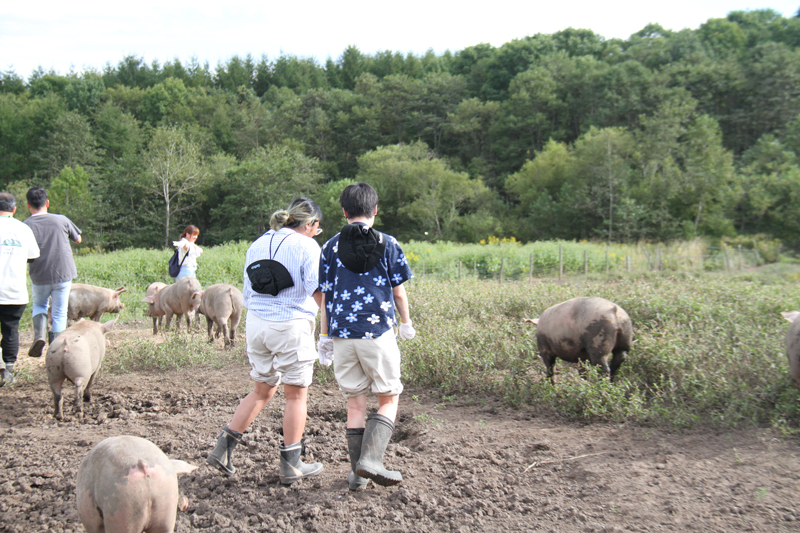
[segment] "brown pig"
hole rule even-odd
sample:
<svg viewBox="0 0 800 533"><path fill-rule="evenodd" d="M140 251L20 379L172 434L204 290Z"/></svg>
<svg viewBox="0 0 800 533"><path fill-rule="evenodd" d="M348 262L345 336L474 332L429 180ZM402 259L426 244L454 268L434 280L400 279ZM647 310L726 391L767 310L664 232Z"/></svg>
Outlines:
<svg viewBox="0 0 800 533"><path fill-rule="evenodd" d="M125 287L120 287L115 290L84 284L74 283L71 287L68 303L68 326L82 317L86 317L98 322L104 313L118 313L125 307L121 301L120 294L126 291Z"/></svg>
<svg viewBox="0 0 800 533"><path fill-rule="evenodd" d="M49 383L54 397L54 415L58 420L63 417L63 405L62 390L65 379L71 381L75 386L75 404L79 419L83 417L83 401L90 402L92 386L105 354L106 348L105 334L112 329L116 321L116 319L102 324L94 321L82 320L67 328L56 337L47 351L46 364Z"/></svg>
<svg viewBox="0 0 800 533"><path fill-rule="evenodd" d="M789 376L800 388L800 320L796 320L800 315L799 311L781 312L784 318L792 323L787 334L785 343L789 366Z"/></svg>
<svg viewBox="0 0 800 533"><path fill-rule="evenodd" d="M115 532L136 533L165 533L174 531L178 510L185 511L188 507L188 499L179 495L178 475L188 473L198 467L178 460L170 460L154 443L139 437L124 435L107 438L95 446L82 461L78 470L76 485L76 496L79 518L88 533L111 533Z"/></svg>
<svg viewBox="0 0 800 533"><path fill-rule="evenodd" d="M612 381L631 347L633 330L631 320L626 312L613 302L597 297L578 297L547 308L538 319L524 319L537 325L537 341L539 353L545 365L548 378L553 382L554 366L557 358L570 362L589 361L595 365L599 365L603 373L608 375ZM609 354L613 354L610 361Z"/></svg>
<svg viewBox="0 0 800 533"><path fill-rule="evenodd" d="M154 304L148 304L148 311L145 312L145 315L153 318L153 333L154 335L158 333L158 328L162 325L164 312L160 310L156 310ZM168 285L162 282L152 282L146 289L145 297L151 296Z"/></svg>
<svg viewBox="0 0 800 533"><path fill-rule="evenodd" d="M201 290L200 284L195 277L185 277L174 283L163 288L150 296L146 296L142 301L152 305L148 312L152 312L151 316L165 315L166 319L165 327L169 330L173 314L178 316L175 329L180 329L180 317L185 315L187 323L187 329L191 329L191 320L200 304L200 299L193 299L194 293Z"/></svg>
<svg viewBox="0 0 800 533"><path fill-rule="evenodd" d="M209 338L209 342L213 342L214 338L218 338L221 331L226 348L233 345L235 340L235 332L241 317L243 306L243 295L239 289L229 284L215 284L202 291L194 293L193 298L200 300L199 312L206 316ZM215 334L212 338L212 329L215 323L217 327ZM230 330L228 330L228 323L230 319Z"/></svg>

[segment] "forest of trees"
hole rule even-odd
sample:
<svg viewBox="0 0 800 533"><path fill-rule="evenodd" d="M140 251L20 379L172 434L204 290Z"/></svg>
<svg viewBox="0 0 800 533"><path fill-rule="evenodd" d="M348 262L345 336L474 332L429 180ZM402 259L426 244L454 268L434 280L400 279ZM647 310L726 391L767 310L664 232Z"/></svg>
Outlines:
<svg viewBox="0 0 800 533"><path fill-rule="evenodd" d="M314 198L324 209L328 231L342 224L337 194L356 179L373 183L381 196L379 228L404 239L476 242L491 235L528 241L543 239L598 239L625 242L681 239L694 237L779 239L788 246L800 248L800 17L784 17L771 10L733 11L725 18L711 19L695 30L669 31L651 24L626 40L606 39L588 30L572 29L516 39L497 48L483 43L459 51L419 56L388 51L367 55L353 45L323 65L313 59L284 55L274 59L235 56L213 68L194 60L148 64L134 55L96 71L61 74L39 68L24 79L11 69L0 74L0 188L16 194L25 218L24 195L29 186L40 185L50 190L51 211L68 215L84 230L85 247L108 249L165 246L188 222L200 226L202 244L255 239L268 225L269 215L300 193Z"/></svg>

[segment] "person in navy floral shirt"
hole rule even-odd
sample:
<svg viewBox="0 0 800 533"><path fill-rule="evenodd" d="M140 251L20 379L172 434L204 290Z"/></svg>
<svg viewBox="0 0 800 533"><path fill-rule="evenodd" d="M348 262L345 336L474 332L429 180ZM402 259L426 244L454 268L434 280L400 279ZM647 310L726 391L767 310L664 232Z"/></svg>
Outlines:
<svg viewBox="0 0 800 533"><path fill-rule="evenodd" d="M320 340L318 346L320 359L323 364L332 362L337 383L348 401L347 438L352 470L347 476L351 491L365 487L369 479L382 486L396 485L402 481L401 472L386 470L383 465L383 455L393 432L399 398L403 388L400 378L400 355L394 328L399 317L398 333L402 339L412 339L415 334L409 312L408 299L403 283L413 276L402 250L394 237L378 232L372 228L377 213L378 195L372 187L364 182L346 187L339 198L348 225L322 246L319 276L320 286L325 302L322 312ZM367 404L366 394L370 390L378 396L379 407L377 413L365 417Z"/></svg>

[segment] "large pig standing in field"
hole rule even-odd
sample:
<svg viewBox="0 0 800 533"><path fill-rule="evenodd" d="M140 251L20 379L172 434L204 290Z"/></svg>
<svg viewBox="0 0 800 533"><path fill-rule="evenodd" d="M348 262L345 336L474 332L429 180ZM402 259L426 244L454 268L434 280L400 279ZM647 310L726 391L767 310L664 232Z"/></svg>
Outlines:
<svg viewBox="0 0 800 533"><path fill-rule="evenodd" d="M177 316L176 329L180 329L180 317L185 315L187 323L187 329L191 329L191 320L200 304L200 299L193 299L194 293L200 291L201 287L197 279L193 277L185 277L175 283L168 285L152 295L145 297L142 301L152 305L150 316L164 315L166 319L165 327L169 330L173 314Z"/></svg>
<svg viewBox="0 0 800 533"><path fill-rule="evenodd" d="M88 533L112 533L116 532L135 533L166 533L174 531L178 510L185 511L188 507L188 499L180 496L177 475L191 472L198 467L176 460L171 460L153 443L143 438L132 436L118 436L105 439L95 446L83 460L78 470L76 485L76 496L79 518Z"/></svg>
<svg viewBox="0 0 800 533"><path fill-rule="evenodd" d="M115 290L84 284L74 283L71 287L68 304L68 325L83 317L92 318L90 319L98 322L104 313L118 313L125 307L121 301L120 294L126 291L125 287L120 287Z"/></svg>
<svg viewBox="0 0 800 533"><path fill-rule="evenodd" d="M64 381L69 379L75 386L75 401L78 417L83 419L83 401L90 402L92 386L105 354L106 346L105 336L113 327L116 319L104 324L92 321L82 320L69 327L56 337L47 352L46 361L48 380L54 396L54 415L58 420L63 417L63 405L62 390Z"/></svg>
<svg viewBox="0 0 800 533"><path fill-rule="evenodd" d="M218 338L221 331L226 348L233 345L235 340L235 332L241 317L243 306L243 296L241 291L232 285L226 284L215 284L202 291L194 293L193 299L200 299L199 311L206 316L209 338L209 342L213 342L213 338ZM212 338L212 329L215 323L217 326L216 335ZM228 334L228 323L230 319L230 334Z"/></svg>
<svg viewBox="0 0 800 533"><path fill-rule="evenodd" d="M595 365L599 365L604 374L608 374L612 381L631 347L632 339L632 323L627 313L613 302L597 297L578 297L547 308L538 319L525 319L537 325L537 341L539 353L546 367L547 375L553 383L554 367L557 358L570 362L589 361Z"/></svg>
<svg viewBox="0 0 800 533"><path fill-rule="evenodd" d="M153 333L154 335L158 333L158 329L161 325L163 321L164 312L159 309L156 311L154 304L148 304L148 311L145 312L145 315L153 318ZM145 297L153 296L157 292L167 286L167 284L160 282L152 282L146 289Z"/></svg>
<svg viewBox="0 0 800 533"><path fill-rule="evenodd" d="M786 349L789 365L789 375L795 382L800 387L800 320L796 320L800 316L800 312L796 311L790 312L783 312L782 315L788 321L792 322L792 326L790 327L785 341Z"/></svg>

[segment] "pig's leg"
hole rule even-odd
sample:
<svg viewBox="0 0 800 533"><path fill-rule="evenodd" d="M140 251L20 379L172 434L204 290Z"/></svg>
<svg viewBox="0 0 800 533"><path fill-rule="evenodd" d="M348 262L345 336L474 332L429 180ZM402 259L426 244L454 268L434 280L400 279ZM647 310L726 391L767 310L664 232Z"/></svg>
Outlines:
<svg viewBox="0 0 800 533"><path fill-rule="evenodd" d="M103 314L103 312L96 312L91 316L91 320L96 321L94 322L99 322Z"/></svg>
<svg viewBox="0 0 800 533"><path fill-rule="evenodd" d="M156 335L158 331L158 321L160 317L153 317L153 334Z"/></svg>
<svg viewBox="0 0 800 533"><path fill-rule="evenodd" d="M214 337L212 332L214 324L214 322L210 317L206 316L207 325L207 329L209 338L209 343L213 343Z"/></svg>
<svg viewBox="0 0 800 533"><path fill-rule="evenodd" d="M87 533L105 533L103 520L103 516L101 515L96 503L93 498L90 490L85 490L79 489L77 496L78 515Z"/></svg>
<svg viewBox="0 0 800 533"><path fill-rule="evenodd" d="M99 368L89 379L83 394L83 398L84 402L89 403L91 402L92 394L92 388L94 381L95 377L99 371Z"/></svg>
<svg viewBox="0 0 800 533"><path fill-rule="evenodd" d="M63 380L56 382L51 382L50 385L53 393L54 401L54 417L60 421L63 417L63 399L62 394Z"/></svg>
<svg viewBox="0 0 800 533"><path fill-rule="evenodd" d="M219 327L221 328L224 344L227 348L230 344L228 337L228 335L227 320L221 320Z"/></svg>
<svg viewBox="0 0 800 533"><path fill-rule="evenodd" d="M75 381L75 410L79 419L79 420L83 420L84 416L83 407L83 396L86 386L83 378L77 378Z"/></svg>
<svg viewBox="0 0 800 533"><path fill-rule="evenodd" d="M185 316L187 324L187 332L191 334L192 328L192 320L193 316L191 311L185 313ZM198 321L195 322L199 322L199 318L198 316ZM199 329L199 325L198 328L196 329Z"/></svg>

